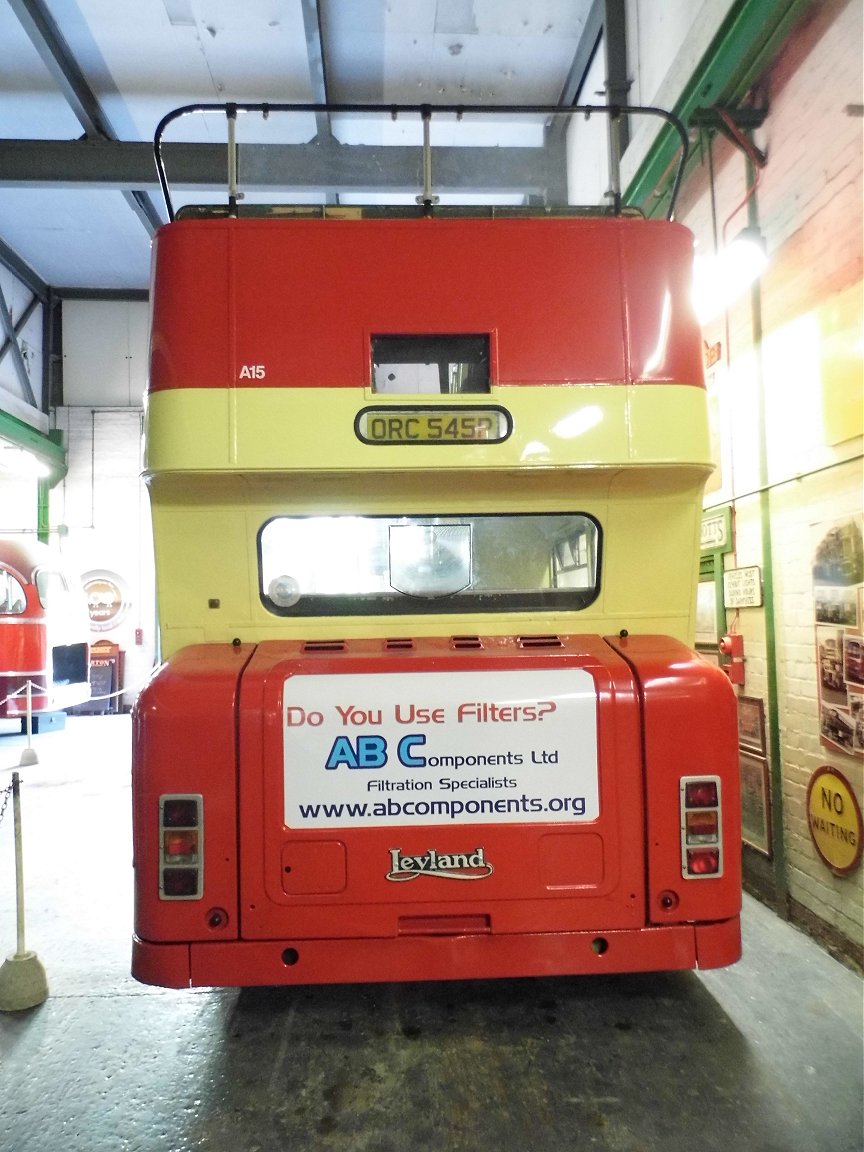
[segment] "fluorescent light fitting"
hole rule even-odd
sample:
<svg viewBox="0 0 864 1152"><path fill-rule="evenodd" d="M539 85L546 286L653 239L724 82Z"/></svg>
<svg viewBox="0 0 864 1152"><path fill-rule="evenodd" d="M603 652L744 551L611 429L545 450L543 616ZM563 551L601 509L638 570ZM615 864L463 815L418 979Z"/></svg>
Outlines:
<svg viewBox="0 0 864 1152"><path fill-rule="evenodd" d="M31 452L11 443L0 441L0 469L21 478L34 479L47 478L51 472L50 466L44 461Z"/></svg>
<svg viewBox="0 0 864 1152"><path fill-rule="evenodd" d="M748 287L761 277L767 265L767 250L764 238L757 227L746 227L731 242L712 258L697 259L694 269L694 305L699 322L703 325L718 316L745 292Z"/></svg>

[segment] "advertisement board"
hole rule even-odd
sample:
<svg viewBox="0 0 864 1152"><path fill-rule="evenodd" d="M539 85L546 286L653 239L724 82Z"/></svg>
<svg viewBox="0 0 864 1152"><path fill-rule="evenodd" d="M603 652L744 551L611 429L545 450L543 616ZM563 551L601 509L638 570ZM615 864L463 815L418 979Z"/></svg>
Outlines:
<svg viewBox="0 0 864 1152"><path fill-rule="evenodd" d="M435 824L557 822L592 821L599 815L595 681L584 668L528 671L434 672L368 674L296 675L285 680L283 693L285 826L295 829Z"/></svg>

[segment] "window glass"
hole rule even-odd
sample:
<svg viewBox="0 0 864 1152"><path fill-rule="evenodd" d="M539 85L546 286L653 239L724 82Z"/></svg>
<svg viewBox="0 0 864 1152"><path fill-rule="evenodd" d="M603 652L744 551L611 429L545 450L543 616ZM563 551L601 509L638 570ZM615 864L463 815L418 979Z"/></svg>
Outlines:
<svg viewBox="0 0 864 1152"><path fill-rule="evenodd" d="M59 572L41 568L36 575L36 584L40 602L44 608L57 607L68 591L64 578Z"/></svg>
<svg viewBox="0 0 864 1152"><path fill-rule="evenodd" d="M372 390L377 393L404 394L456 394L489 392L489 335L449 335L376 336L372 338Z"/></svg>
<svg viewBox="0 0 864 1152"><path fill-rule="evenodd" d="M576 610L593 601L599 588L600 529L592 518L579 512L542 514L415 516L310 516L280 517L265 523L259 535L260 593L266 608L280 615L343 615L496 611L541 609Z"/></svg>
<svg viewBox="0 0 864 1152"><path fill-rule="evenodd" d="M26 597L24 589L18 579L6 570L0 569L0 615L13 615L22 614L26 607Z"/></svg>

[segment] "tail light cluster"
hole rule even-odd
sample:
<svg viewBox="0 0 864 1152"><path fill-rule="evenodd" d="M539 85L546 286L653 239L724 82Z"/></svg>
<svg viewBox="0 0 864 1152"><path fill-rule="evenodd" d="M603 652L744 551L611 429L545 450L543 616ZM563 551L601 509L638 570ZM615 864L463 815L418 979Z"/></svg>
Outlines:
<svg viewBox="0 0 864 1152"><path fill-rule="evenodd" d="M721 780L715 776L702 777L683 777L680 782L681 841L682 875L689 879L713 878L723 875L721 796Z"/></svg>
<svg viewBox="0 0 864 1152"><path fill-rule="evenodd" d="M199 794L165 794L160 797L159 808L159 893L162 900L193 900L202 898L203 892L203 797Z"/></svg>

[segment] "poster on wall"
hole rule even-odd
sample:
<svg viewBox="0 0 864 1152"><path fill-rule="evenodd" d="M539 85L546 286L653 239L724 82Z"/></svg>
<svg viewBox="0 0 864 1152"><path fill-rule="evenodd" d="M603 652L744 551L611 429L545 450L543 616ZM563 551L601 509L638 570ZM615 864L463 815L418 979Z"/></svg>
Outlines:
<svg viewBox="0 0 864 1152"><path fill-rule="evenodd" d="M864 622L864 535L860 516L814 526L813 583L820 738L824 746L851 756L864 758L864 638L861 633Z"/></svg>
<svg viewBox="0 0 864 1152"><path fill-rule="evenodd" d="M766 856L772 859L770 795L770 788L768 762L764 756L757 756L739 749L742 814L742 837L745 842Z"/></svg>
<svg viewBox="0 0 864 1152"><path fill-rule="evenodd" d="M120 575L112 571L100 569L83 573L81 579L87 598L91 630L95 632L110 631L119 625L127 615L130 605L130 599L126 583Z"/></svg>

